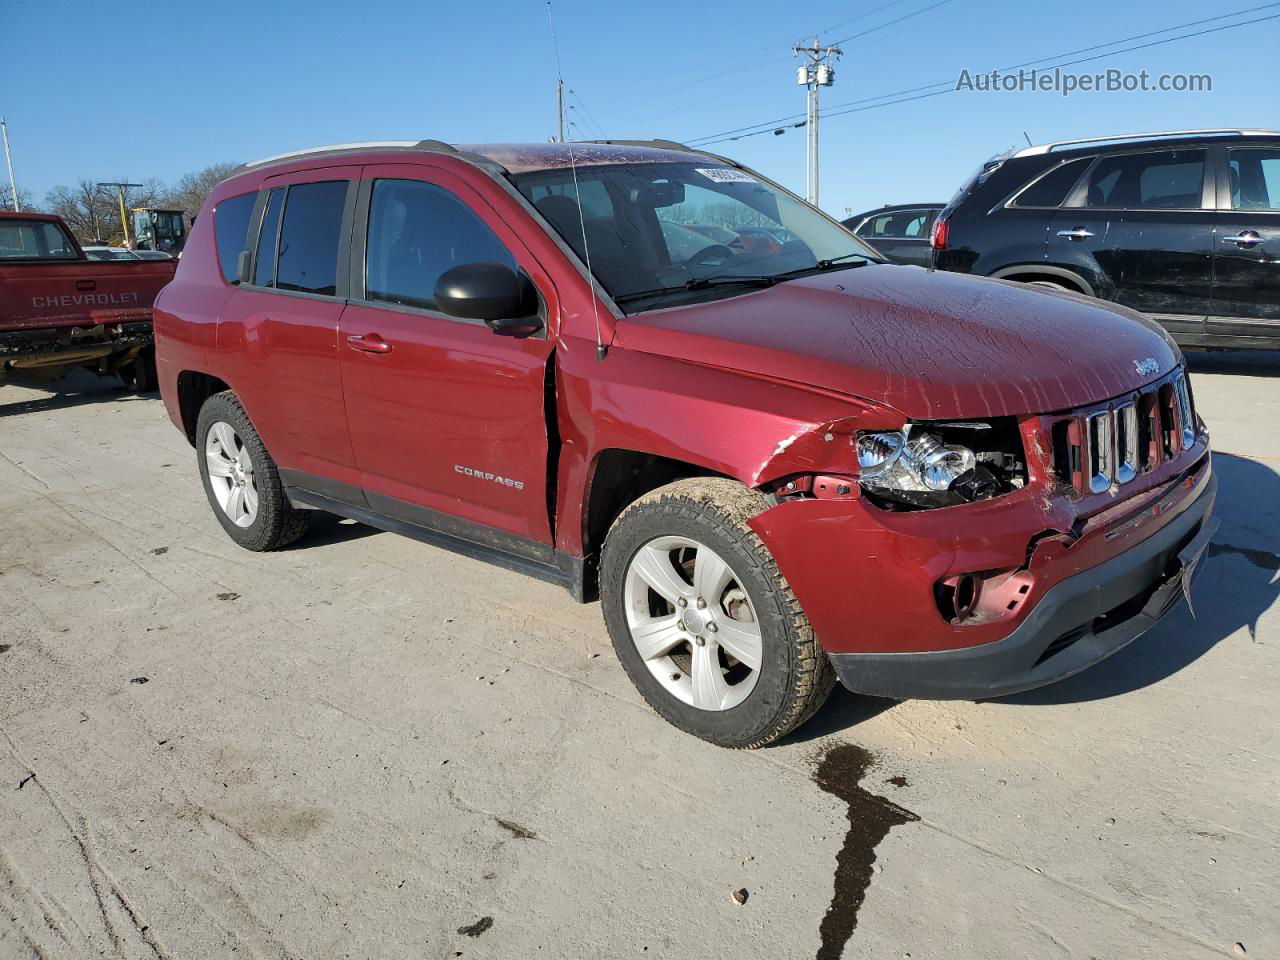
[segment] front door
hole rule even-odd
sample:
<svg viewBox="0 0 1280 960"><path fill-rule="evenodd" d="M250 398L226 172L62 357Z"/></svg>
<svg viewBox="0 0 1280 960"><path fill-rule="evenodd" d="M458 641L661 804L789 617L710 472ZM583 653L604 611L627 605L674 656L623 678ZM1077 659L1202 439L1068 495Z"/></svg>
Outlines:
<svg viewBox="0 0 1280 960"><path fill-rule="evenodd" d="M425 165L389 165L364 168L353 246L352 299L342 317L339 341L348 423L366 495L371 509L407 521L456 533L455 519L477 523L549 545L552 541L548 501L547 369L552 347L548 329L526 340L496 335L483 322L454 319L435 309L434 288L442 272L468 262L498 261L526 271L540 290L548 325L555 325L557 302L549 279L491 207L458 177Z"/></svg>
<svg viewBox="0 0 1280 960"><path fill-rule="evenodd" d="M1280 337L1280 149L1273 147L1228 148L1219 190L1218 239L1216 254L1212 309L1207 332L1216 338ZM1229 339L1215 345L1230 345Z"/></svg>

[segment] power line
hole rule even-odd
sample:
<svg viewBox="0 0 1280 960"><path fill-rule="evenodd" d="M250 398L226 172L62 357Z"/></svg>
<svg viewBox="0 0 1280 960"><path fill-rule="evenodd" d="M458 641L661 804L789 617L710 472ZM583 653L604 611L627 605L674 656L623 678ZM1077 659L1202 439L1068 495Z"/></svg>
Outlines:
<svg viewBox="0 0 1280 960"><path fill-rule="evenodd" d="M1168 27L1034 60L999 68L1005 71L1041 64L1061 58L1094 51L1162 34L1280 6L1280 3L1274 2L1225 14ZM834 105L827 109L832 110L901 96L907 99L921 99L905 96L944 87L948 93L956 82L952 79ZM707 136L697 138L693 140L708 140L762 127L770 127L801 118L803 114L792 114L775 120L747 125ZM1119 54L1126 51L1112 51Z"/></svg>
<svg viewBox="0 0 1280 960"><path fill-rule="evenodd" d="M938 1L928 6L904 15L851 36L835 41L835 45L843 44L881 30L935 9L953 0L936 0Z"/></svg>
<svg viewBox="0 0 1280 960"><path fill-rule="evenodd" d="M571 88L567 91L576 103L576 109L581 112L585 120L601 139L606 139L605 134L601 125L597 122L589 109L573 88Z"/></svg>
<svg viewBox="0 0 1280 960"><path fill-rule="evenodd" d="M834 105L822 113L824 117L838 116L932 97L955 91L955 80L946 80L909 89ZM1004 71L1056 61L1061 57L1067 57L1165 33L1279 6L1276 2L1162 29L998 69ZM689 139L691 145L707 145L738 140L774 132L779 125L792 128L805 126L800 114L793 114L773 120L756 123L718 133ZM1230 24L1124 48L1089 57L1050 64L1056 68L1067 67L1235 28L1280 18L1279 14Z"/></svg>
<svg viewBox="0 0 1280 960"><path fill-rule="evenodd" d="M625 95L620 99L606 102L616 104L624 109L629 108L640 102L673 93L683 92L694 86L728 76L786 60L787 56L777 56L762 58L757 54L777 50L776 46L772 44L699 64L703 68L711 64L731 62L732 66L699 77L656 94L650 92ZM818 31L819 35L829 33L838 28L862 20L899 5L907 0L891 0L872 9L829 26ZM894 25L919 14L925 12L952 0L939 0L930 6L874 27L855 36L860 37ZM695 68L674 71L675 75L679 75ZM669 78L673 73L669 71L665 76Z"/></svg>

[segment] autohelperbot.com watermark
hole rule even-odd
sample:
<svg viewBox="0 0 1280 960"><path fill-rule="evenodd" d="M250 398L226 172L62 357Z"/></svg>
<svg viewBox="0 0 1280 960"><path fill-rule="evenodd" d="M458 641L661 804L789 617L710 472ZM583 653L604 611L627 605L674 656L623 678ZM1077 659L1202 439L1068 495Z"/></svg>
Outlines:
<svg viewBox="0 0 1280 960"><path fill-rule="evenodd" d="M988 71L975 73L966 69L961 71L955 86L955 91L1012 93L1021 92L1056 93L1064 97L1077 93L1124 93L1147 92L1205 93L1212 92L1214 79L1208 74L1165 73L1154 75L1146 69L1135 73L1114 69L1093 73L1075 73L1056 68L1050 70L1024 69L1013 71Z"/></svg>

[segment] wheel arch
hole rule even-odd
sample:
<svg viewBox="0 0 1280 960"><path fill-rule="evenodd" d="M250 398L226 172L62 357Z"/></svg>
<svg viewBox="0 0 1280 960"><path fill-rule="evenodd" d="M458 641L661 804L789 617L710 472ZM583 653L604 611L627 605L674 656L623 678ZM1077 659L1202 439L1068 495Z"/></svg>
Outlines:
<svg viewBox="0 0 1280 960"><path fill-rule="evenodd" d="M231 389L227 383L218 377L197 370L185 370L179 373L176 381L178 405L182 428L190 444L194 447L196 442L196 426L201 407L211 396Z"/></svg>
<svg viewBox="0 0 1280 960"><path fill-rule="evenodd" d="M1093 297L1097 296L1093 285L1076 271L1043 263L1027 263L1004 267L991 273L991 278L1027 283L1037 280L1043 280L1070 285L1073 291Z"/></svg>
<svg viewBox="0 0 1280 960"><path fill-rule="evenodd" d="M615 520L630 504L651 491L678 480L696 477L717 477L733 480L737 479L703 465L631 449L613 447L600 450L594 458L588 478L581 517L583 553L593 561L587 563L584 578L584 590L587 595L594 596L598 593L598 564L593 560L598 557L606 535Z"/></svg>

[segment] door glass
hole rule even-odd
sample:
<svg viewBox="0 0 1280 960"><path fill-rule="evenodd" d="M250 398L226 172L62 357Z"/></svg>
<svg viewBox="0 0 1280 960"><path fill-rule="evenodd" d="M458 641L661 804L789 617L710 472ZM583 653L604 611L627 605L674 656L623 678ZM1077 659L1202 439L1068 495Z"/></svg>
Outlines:
<svg viewBox="0 0 1280 960"><path fill-rule="evenodd" d="M873 238L917 238L923 236L929 216L929 211L916 209L892 212L872 217L857 232L859 236Z"/></svg>
<svg viewBox="0 0 1280 960"><path fill-rule="evenodd" d="M435 289L440 275L455 266L479 262L497 262L515 268L515 259L497 237L461 200L443 188L422 181L378 180L373 185L367 240L366 299L436 310Z"/></svg>
<svg viewBox="0 0 1280 960"><path fill-rule="evenodd" d="M271 191L259 235L255 264L254 283L261 286L270 286L274 284L276 260L276 244L285 188L276 188Z"/></svg>
<svg viewBox="0 0 1280 960"><path fill-rule="evenodd" d="M288 189L281 232L276 283L277 288L330 296L336 293L337 261L343 211L348 185L346 180L292 185Z"/></svg>
<svg viewBox="0 0 1280 960"><path fill-rule="evenodd" d="M1085 205L1092 208L1133 209L1199 209L1202 204L1202 192L1206 155L1204 150L1183 150L1120 155L1102 158L1090 171Z"/></svg>
<svg viewBox="0 0 1280 960"><path fill-rule="evenodd" d="M1280 149L1234 149L1229 151L1230 179L1232 208L1236 210L1280 210Z"/></svg>

